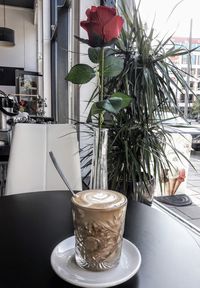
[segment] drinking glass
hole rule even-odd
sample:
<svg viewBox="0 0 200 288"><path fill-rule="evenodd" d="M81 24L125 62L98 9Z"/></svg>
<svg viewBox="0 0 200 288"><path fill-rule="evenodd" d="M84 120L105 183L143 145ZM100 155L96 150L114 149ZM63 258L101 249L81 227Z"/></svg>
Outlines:
<svg viewBox="0 0 200 288"><path fill-rule="evenodd" d="M75 241L75 258L77 265L83 268L94 271L103 271L117 266L120 260L123 237L125 218L127 203L127 198L121 193L109 190L88 190L77 193L75 197L72 197L72 210L74 227Z"/></svg>

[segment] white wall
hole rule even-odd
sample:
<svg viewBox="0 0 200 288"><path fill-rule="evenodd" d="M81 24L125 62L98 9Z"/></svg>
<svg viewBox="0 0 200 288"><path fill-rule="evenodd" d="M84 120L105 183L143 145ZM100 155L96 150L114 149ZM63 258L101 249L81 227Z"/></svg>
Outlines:
<svg viewBox="0 0 200 288"><path fill-rule="evenodd" d="M36 28L33 23L33 9L25 9L16 7L6 6L6 27L15 30L15 47L0 47L0 66L17 67L21 67L29 71L37 71L36 58ZM3 26L3 7L4 6L0 5L0 25Z"/></svg>
<svg viewBox="0 0 200 288"><path fill-rule="evenodd" d="M0 46L0 66L12 67L23 68L27 71L37 71L36 48L36 27L33 23L33 9L28 9L20 8L16 7L6 6L6 27L15 30L15 46L11 47L6 47ZM15 93L15 86L0 86L0 89L9 94ZM3 18L3 7L4 6L0 5L0 26L3 26L4 19Z"/></svg>

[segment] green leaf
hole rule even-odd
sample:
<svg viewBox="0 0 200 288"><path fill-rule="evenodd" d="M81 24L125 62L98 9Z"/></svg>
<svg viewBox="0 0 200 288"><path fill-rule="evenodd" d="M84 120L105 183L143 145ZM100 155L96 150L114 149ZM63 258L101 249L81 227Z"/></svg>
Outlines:
<svg viewBox="0 0 200 288"><path fill-rule="evenodd" d="M105 110L101 107L97 107L97 103L99 102L97 102L93 103L93 104L90 111L90 116L97 115L95 114L99 114Z"/></svg>
<svg viewBox="0 0 200 288"><path fill-rule="evenodd" d="M121 109L128 107L132 100L132 97L129 96L125 94L120 92L117 92L111 95L111 99L116 98L122 99L121 100Z"/></svg>
<svg viewBox="0 0 200 288"><path fill-rule="evenodd" d="M88 123L92 122L92 116L93 116L101 113L105 110L97 108L96 103L95 101L91 107L90 111L88 115L86 123L87 122Z"/></svg>
<svg viewBox="0 0 200 288"><path fill-rule="evenodd" d="M118 107L120 107L121 100L117 99L117 101L114 101L112 104L111 101L108 99L105 100L97 102L96 103L97 108L102 109L102 111L106 111L113 114L117 114L119 111Z"/></svg>
<svg viewBox="0 0 200 288"><path fill-rule="evenodd" d="M105 53L105 57L113 56L115 53L113 49L111 48L105 48L104 53Z"/></svg>
<svg viewBox="0 0 200 288"><path fill-rule="evenodd" d="M101 48L97 47L98 48L94 48L90 47L88 50L88 55L91 62L95 63L99 63L99 59L100 53Z"/></svg>
<svg viewBox="0 0 200 288"><path fill-rule="evenodd" d="M122 58L114 56L107 56L109 57L105 57L104 75L106 77L114 77L118 75L122 72L124 65L124 60Z"/></svg>
<svg viewBox="0 0 200 288"><path fill-rule="evenodd" d="M78 64L74 66L73 66L68 74L65 79L68 81L72 82L74 84L83 84L88 83L91 79L95 77L95 72L93 68L88 65L84 64Z"/></svg>
<svg viewBox="0 0 200 288"><path fill-rule="evenodd" d="M90 112L90 116L101 113L106 111L112 114L116 114L120 111L121 107L122 100L120 98L110 99L112 98L97 102L95 102L92 106Z"/></svg>
<svg viewBox="0 0 200 288"><path fill-rule="evenodd" d="M133 99L129 96L125 94L120 92L115 92L117 93L112 94L111 98L101 101L93 103L89 115L90 120L91 118L91 116L101 113L105 111L110 112L108 113L114 114L116 115L121 109L125 108L129 105L132 100Z"/></svg>
<svg viewBox="0 0 200 288"><path fill-rule="evenodd" d="M106 109L105 110L112 113L116 114L121 110L122 106L122 99L118 97L113 97L109 99L108 100L110 104L110 106ZM108 110L109 108L110 110L113 109L113 112ZM111 106L114 108L109 107ZM115 109L115 113L114 111Z"/></svg>

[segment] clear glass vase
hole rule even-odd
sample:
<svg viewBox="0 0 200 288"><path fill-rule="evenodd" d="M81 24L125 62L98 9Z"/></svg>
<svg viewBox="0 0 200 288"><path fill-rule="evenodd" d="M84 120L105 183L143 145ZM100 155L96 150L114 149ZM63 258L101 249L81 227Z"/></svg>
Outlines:
<svg viewBox="0 0 200 288"><path fill-rule="evenodd" d="M101 128L97 127L99 128L94 128L93 153L91 169L90 188L91 189L108 189L108 184L107 163L107 153L108 133L108 129L106 128Z"/></svg>

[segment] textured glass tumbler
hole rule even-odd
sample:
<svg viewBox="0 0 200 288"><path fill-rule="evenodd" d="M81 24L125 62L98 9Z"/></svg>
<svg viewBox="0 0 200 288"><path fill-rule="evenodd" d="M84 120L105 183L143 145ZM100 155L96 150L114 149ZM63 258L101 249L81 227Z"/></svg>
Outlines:
<svg viewBox="0 0 200 288"><path fill-rule="evenodd" d="M126 197L120 193L108 190L88 190L77 193L77 196L72 198L72 209L74 226L75 242L75 259L77 264L82 268L94 271L101 271L113 268L113 267L117 266L120 260L124 229L127 201Z"/></svg>

